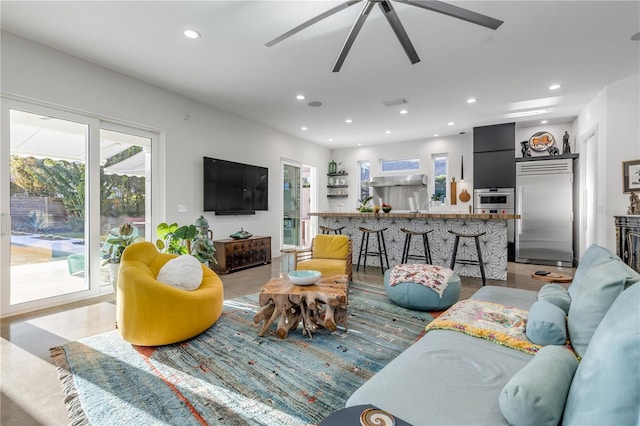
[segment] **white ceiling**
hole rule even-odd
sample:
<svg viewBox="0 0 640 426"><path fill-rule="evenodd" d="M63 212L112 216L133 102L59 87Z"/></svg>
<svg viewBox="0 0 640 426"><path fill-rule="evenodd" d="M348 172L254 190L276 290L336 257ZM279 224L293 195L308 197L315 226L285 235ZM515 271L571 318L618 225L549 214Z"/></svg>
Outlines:
<svg viewBox="0 0 640 426"><path fill-rule="evenodd" d="M629 38L640 30L640 1L453 1L449 3L506 21L495 31L423 9L393 2L398 14L422 61L412 66L379 9L375 8L360 32L339 74L330 71L361 6L357 5L336 14L269 48L264 43L341 2L331 1L173 1L46 2L2 0L2 29L264 124L270 127L332 148L421 139L471 131L474 126L516 121L529 124L548 118L550 123L574 118L606 84L640 72L640 43ZM553 108L551 112L532 118L506 118L505 114L540 108ZM399 115L400 107L385 107L383 101L406 97L408 114ZM189 40L181 34L187 27L201 32L201 39ZM553 93L547 87L557 81L564 86ZM322 101L322 107L307 107L308 101ZM300 92L308 97L302 102L294 98ZM478 98L476 104L466 104L468 97Z"/></svg>

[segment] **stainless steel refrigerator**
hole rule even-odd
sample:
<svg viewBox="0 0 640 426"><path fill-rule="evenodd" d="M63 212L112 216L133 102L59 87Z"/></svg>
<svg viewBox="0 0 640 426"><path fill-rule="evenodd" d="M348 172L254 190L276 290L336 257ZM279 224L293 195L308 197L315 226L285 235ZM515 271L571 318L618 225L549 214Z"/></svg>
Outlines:
<svg viewBox="0 0 640 426"><path fill-rule="evenodd" d="M573 262L573 159L549 159L548 158L525 161L516 162L516 212L522 218L516 221L516 262L563 266L572 266Z"/></svg>

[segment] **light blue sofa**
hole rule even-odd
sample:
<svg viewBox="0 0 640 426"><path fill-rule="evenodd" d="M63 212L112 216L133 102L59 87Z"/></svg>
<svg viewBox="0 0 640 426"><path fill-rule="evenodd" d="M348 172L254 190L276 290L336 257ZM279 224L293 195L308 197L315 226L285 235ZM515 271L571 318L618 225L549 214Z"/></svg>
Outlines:
<svg viewBox="0 0 640 426"><path fill-rule="evenodd" d="M607 249L594 245L587 250L580 262L568 291L555 284L545 286L538 292L494 286L483 287L471 298L530 310L526 327L536 339L556 339L563 327L578 357L564 348L552 344L544 345L535 356L458 332L446 330L431 330L353 393L345 406L371 404L385 410L414 425L544 425L636 425L640 424L640 283L640 276Z"/></svg>

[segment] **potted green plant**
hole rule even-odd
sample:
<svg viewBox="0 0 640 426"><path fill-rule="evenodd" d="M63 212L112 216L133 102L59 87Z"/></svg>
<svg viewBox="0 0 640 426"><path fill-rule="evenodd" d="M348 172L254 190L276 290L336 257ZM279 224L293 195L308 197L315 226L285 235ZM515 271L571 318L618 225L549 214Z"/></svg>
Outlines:
<svg viewBox="0 0 640 426"><path fill-rule="evenodd" d="M358 211L361 212L373 212L373 208L368 205L368 204L373 198L371 195L370 197L361 199L360 202L360 206L358 207Z"/></svg>
<svg viewBox="0 0 640 426"><path fill-rule="evenodd" d="M115 292L117 289L117 276L122 255L126 247L137 241L140 237L137 229L130 222L126 222L118 228L113 228L108 234L101 251L104 259L103 266L108 264L110 279Z"/></svg>
<svg viewBox="0 0 640 426"><path fill-rule="evenodd" d="M191 249L191 241L197 236L197 229L195 225L188 225L180 226L176 223L170 224L162 223L157 226L156 232L159 238L156 242L158 249L167 253L181 255L190 253Z"/></svg>

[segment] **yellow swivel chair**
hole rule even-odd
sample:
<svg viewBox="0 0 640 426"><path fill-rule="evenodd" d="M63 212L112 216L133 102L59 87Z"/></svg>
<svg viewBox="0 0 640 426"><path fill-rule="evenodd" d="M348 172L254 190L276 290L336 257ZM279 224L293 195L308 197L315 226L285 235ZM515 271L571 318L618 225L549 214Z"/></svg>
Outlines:
<svg viewBox="0 0 640 426"><path fill-rule="evenodd" d="M122 255L117 284L117 323L120 334L125 341L142 346L157 346L179 342L198 335L213 325L221 315L223 304L223 285L221 279L212 271L203 265L203 279L200 287L192 291L183 290L155 280L163 264L177 256L159 252L151 242L139 242L128 246Z"/></svg>
<svg viewBox="0 0 640 426"><path fill-rule="evenodd" d="M296 251L294 259L294 270L315 270L321 272L324 277L340 274L346 274L350 282L352 279L352 241L347 235L328 235L318 234L312 241L311 247L306 249Z"/></svg>

